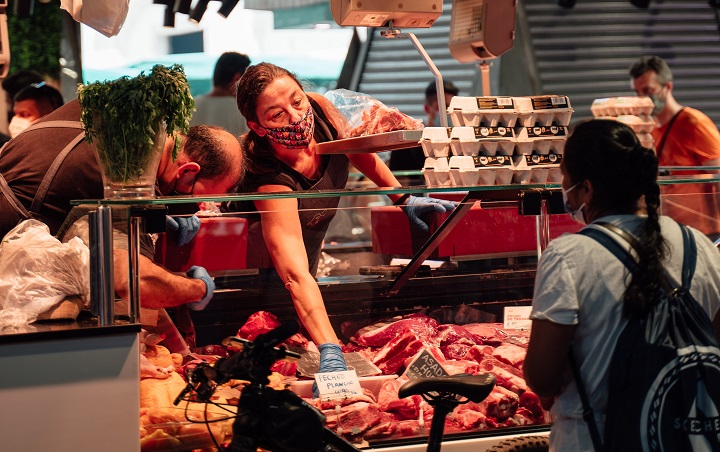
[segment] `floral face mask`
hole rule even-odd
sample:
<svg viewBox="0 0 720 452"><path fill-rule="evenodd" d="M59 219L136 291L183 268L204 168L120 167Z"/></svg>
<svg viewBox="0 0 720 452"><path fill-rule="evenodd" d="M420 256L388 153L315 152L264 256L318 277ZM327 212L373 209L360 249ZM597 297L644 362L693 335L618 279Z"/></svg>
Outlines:
<svg viewBox="0 0 720 452"><path fill-rule="evenodd" d="M313 136L314 126L314 117L311 108L308 108L306 114L298 120L285 126L274 128L264 128L267 132L267 137L272 141L284 147L293 149L300 148L304 148L308 146Z"/></svg>

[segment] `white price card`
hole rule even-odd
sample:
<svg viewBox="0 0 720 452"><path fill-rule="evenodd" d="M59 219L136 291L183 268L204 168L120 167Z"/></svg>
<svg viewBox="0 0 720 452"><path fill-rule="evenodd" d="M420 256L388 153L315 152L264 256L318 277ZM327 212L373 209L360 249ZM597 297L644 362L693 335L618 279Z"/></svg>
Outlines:
<svg viewBox="0 0 720 452"><path fill-rule="evenodd" d="M317 385L320 398L338 398L355 395L362 395L362 389L360 385L359 378L354 370L323 373L315 373L315 380Z"/></svg>
<svg viewBox="0 0 720 452"><path fill-rule="evenodd" d="M514 329L529 330L531 327L531 321L529 317L532 307L530 306L513 306L504 308L504 329Z"/></svg>

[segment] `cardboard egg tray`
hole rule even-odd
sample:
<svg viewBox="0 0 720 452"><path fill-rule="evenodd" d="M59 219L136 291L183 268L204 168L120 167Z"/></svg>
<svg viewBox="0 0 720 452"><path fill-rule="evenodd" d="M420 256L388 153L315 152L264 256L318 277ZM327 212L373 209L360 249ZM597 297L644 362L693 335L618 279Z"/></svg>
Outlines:
<svg viewBox="0 0 720 452"><path fill-rule="evenodd" d="M536 183L560 183L562 178L559 167L562 156L555 154L542 155L538 154L526 155L502 156L504 155L488 156L479 155L475 156L455 155L448 158L427 158L423 170L423 174L428 186L454 186L501 185Z"/></svg>
<svg viewBox="0 0 720 452"><path fill-rule="evenodd" d="M468 97L456 96L452 99L447 111L454 127L465 126L474 127L478 126L495 127L521 127L561 125L568 126L573 111L567 96L549 95L543 96L509 97Z"/></svg>
<svg viewBox="0 0 720 452"><path fill-rule="evenodd" d="M651 114L654 107L652 100L648 97L642 96L629 96L625 97L615 97L595 99L591 106L591 112L595 118L609 116L611 117L623 115L642 115L647 116Z"/></svg>

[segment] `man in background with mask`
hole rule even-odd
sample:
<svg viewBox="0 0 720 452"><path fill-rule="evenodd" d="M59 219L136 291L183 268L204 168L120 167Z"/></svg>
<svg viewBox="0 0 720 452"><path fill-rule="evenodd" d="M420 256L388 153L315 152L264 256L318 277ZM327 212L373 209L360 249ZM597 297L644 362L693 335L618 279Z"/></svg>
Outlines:
<svg viewBox="0 0 720 452"><path fill-rule="evenodd" d="M8 126L10 137L14 138L27 128L34 122L55 110L64 104L62 94L56 89L43 82L29 84L17 92L13 98L13 116Z"/></svg>
<svg viewBox="0 0 720 452"><path fill-rule="evenodd" d="M653 115L655 122L655 127L652 133L660 166L720 166L720 133L711 119L698 110L682 105L674 98L673 91L674 85L672 73L666 61L657 56L643 56L633 63L629 71L632 87L637 95L650 97L654 105ZM662 186L663 196L663 214L670 216L678 221L695 227L714 239L720 236L720 218L715 187L710 184L678 184L670 186ZM674 175L689 174L693 172L672 171Z"/></svg>

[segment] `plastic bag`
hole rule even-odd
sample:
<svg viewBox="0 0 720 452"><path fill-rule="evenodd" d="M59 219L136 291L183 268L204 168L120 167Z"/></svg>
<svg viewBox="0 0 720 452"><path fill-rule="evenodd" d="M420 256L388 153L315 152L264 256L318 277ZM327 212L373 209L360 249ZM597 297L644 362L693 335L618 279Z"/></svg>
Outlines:
<svg viewBox="0 0 720 452"><path fill-rule="evenodd" d="M0 326L21 326L35 321L37 316L63 301L67 295L80 295L85 303L89 303L89 250L78 237L66 243L62 243L50 234L48 226L38 220L24 220L6 235L0 245Z"/></svg>
<svg viewBox="0 0 720 452"><path fill-rule="evenodd" d="M111 37L117 35L121 29L128 14L129 0L61 0L61 8L69 12L76 21L85 24L101 33L107 37Z"/></svg>
<svg viewBox="0 0 720 452"><path fill-rule="evenodd" d="M329 90L324 94L347 120L349 128L345 136L354 137L370 135L397 130L416 130L424 128L422 120L415 119L401 112L396 107L389 107L378 100L365 94L343 89Z"/></svg>

